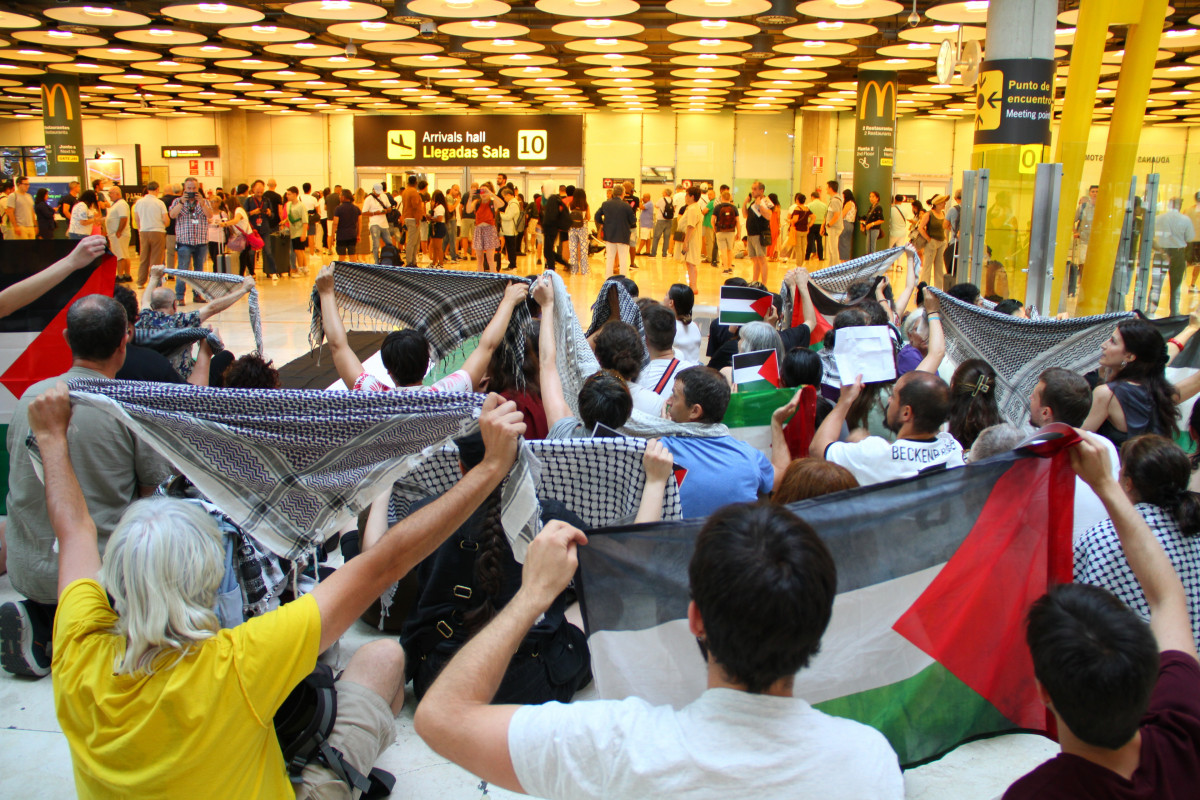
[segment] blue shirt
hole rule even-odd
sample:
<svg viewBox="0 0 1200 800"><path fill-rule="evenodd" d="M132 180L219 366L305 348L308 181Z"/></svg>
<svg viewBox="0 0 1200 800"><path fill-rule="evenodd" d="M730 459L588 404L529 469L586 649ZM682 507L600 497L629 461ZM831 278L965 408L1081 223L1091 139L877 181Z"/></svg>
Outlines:
<svg viewBox="0 0 1200 800"><path fill-rule="evenodd" d="M682 513L685 518L705 517L724 505L742 502L755 502L760 495L771 491L774 484L774 470L770 461L758 450L730 436L714 437L664 437L661 442L673 454L675 476L678 483Z"/></svg>

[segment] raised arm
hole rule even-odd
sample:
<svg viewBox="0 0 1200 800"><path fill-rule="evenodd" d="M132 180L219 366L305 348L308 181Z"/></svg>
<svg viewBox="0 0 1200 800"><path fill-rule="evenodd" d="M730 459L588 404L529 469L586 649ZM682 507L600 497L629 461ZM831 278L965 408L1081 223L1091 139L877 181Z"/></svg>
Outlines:
<svg viewBox="0 0 1200 800"><path fill-rule="evenodd" d="M519 437L524 431L523 415L512 402L506 402L493 393L485 400L480 420L480 428L485 444L485 456L481 463L462 477L451 490L390 528L373 547L352 559L317 586L311 593L321 610L321 651L332 645L383 591L436 549L448 536L458 529L509 472L516 455Z"/></svg>
<svg viewBox="0 0 1200 800"><path fill-rule="evenodd" d="M815 432L809 448L809 456L818 460L825 460L825 452L830 445L838 440L847 416L852 405L863 389L862 376L858 375L852 385L843 385L841 391L838 402L825 418L820 426Z"/></svg>
<svg viewBox="0 0 1200 800"><path fill-rule="evenodd" d="M101 564L96 527L89 513L69 455L67 435L71 414L69 393L65 382L59 382L56 386L33 401L28 408L28 418L31 429L36 438L42 459L46 500L51 525L58 540L58 595L74 580L97 577Z"/></svg>
<svg viewBox="0 0 1200 800"><path fill-rule="evenodd" d="M154 290L158 288L162 283L165 269L165 265L151 265L147 283L143 291L141 309L148 309L152 307L152 297Z"/></svg>
<svg viewBox="0 0 1200 800"><path fill-rule="evenodd" d="M68 255L48 267L0 292L0 318L6 317L36 300L67 277L71 272L84 268L93 262L105 252L107 245L105 236L96 235L83 238Z"/></svg>
<svg viewBox="0 0 1200 800"><path fill-rule="evenodd" d="M493 317L482 333L477 347L466 360L461 368L470 375L476 391L481 386L485 378L493 353L502 343L513 313L517 306L524 302L528 295L528 285L523 282L513 282L508 285Z"/></svg>
<svg viewBox="0 0 1200 800"><path fill-rule="evenodd" d="M915 370L936 374L945 354L946 349L944 331L941 320L940 302L933 292L926 290L924 294L924 304L927 320L928 332L927 353Z"/></svg>
<svg viewBox="0 0 1200 800"><path fill-rule="evenodd" d="M642 459L646 475L641 501L634 522L639 523L656 522L662 520L662 511L663 497L672 473L673 457L670 451L657 439L649 439Z"/></svg>
<svg viewBox="0 0 1200 800"><path fill-rule="evenodd" d="M509 724L520 705L490 705L513 654L531 627L568 585L577 570L577 547L587 543L585 534L561 521L549 522L529 546L519 591L494 620L464 645L428 690L417 709L414 721L415 729L432 749L488 782L512 791L524 791L515 773L508 745Z"/></svg>
<svg viewBox="0 0 1200 800"><path fill-rule="evenodd" d="M556 362L555 316L554 309L554 288L550 277L544 276L537 280L534 287L534 299L539 303L541 310L539 345L539 372L541 396L548 426L552 426L559 420L573 415L565 399L561 379Z"/></svg>
<svg viewBox="0 0 1200 800"><path fill-rule="evenodd" d="M1072 467L1102 501L1114 525L1127 561L1141 587L1150 611L1150 625L1161 651L1176 650L1197 657L1189 614L1187 594L1179 577L1158 539L1112 475L1106 451L1089 433L1081 432L1083 440L1069 450Z"/></svg>
<svg viewBox="0 0 1200 800"><path fill-rule="evenodd" d="M324 334L327 339L336 370L348 389L352 389L359 376L364 372L363 365L349 345L347 335L336 302L334 291L334 268L331 263L321 269L315 281L321 308Z"/></svg>
<svg viewBox="0 0 1200 800"><path fill-rule="evenodd" d="M794 394L789 402L775 410L772 414L770 426L771 432L771 462L774 469L774 479L772 491L778 490L780 484L792 460L789 447L784 435L784 425L796 412L799 407L802 392L804 387L800 387Z"/></svg>
<svg viewBox="0 0 1200 800"><path fill-rule="evenodd" d="M918 283L919 274L915 260L910 260L908 267L908 274L904 291L896 302L896 311L898 316L902 316L906 310Z"/></svg>
<svg viewBox="0 0 1200 800"><path fill-rule="evenodd" d="M1168 364L1174 359L1187 343L1190 339L1200 328L1200 308L1194 308L1189 317L1189 323L1180 333L1168 340L1167 344L1168 358Z"/></svg>
<svg viewBox="0 0 1200 800"><path fill-rule="evenodd" d="M796 290L801 302L803 321L809 328L810 333L816 329L816 314L809 288L809 282L810 276L807 270L799 267L795 272L795 278ZM791 325L791 320L787 320L784 324Z"/></svg>
<svg viewBox="0 0 1200 800"><path fill-rule="evenodd" d="M199 309L199 314L201 321L205 321L235 304L238 300L247 295L255 286L255 280L253 276L246 276L239 290L217 299L211 301Z"/></svg>

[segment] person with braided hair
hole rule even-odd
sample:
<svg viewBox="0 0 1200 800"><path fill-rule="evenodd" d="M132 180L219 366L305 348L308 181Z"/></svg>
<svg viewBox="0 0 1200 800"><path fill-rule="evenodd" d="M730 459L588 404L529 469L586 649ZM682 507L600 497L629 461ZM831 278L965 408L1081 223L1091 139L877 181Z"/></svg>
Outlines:
<svg viewBox="0 0 1200 800"><path fill-rule="evenodd" d="M957 366L950 383L950 408L948 420L948 431L961 445L964 451L969 451L980 433L986 428L1000 424L1003 420L1000 414L996 397L997 381L995 370L986 362L981 359L968 359Z"/></svg>
<svg viewBox="0 0 1200 800"><path fill-rule="evenodd" d="M1200 496L1188 489L1191 467L1187 454L1175 443L1161 436L1147 434L1128 439L1121 449L1122 466L1120 484L1125 494L1161 544L1183 583L1187 595L1194 640L1200 643ZM1148 619L1150 612L1145 596L1127 561L1112 520L1107 519L1089 528L1077 542L1074 549L1074 578L1076 582L1094 585L1107 589L1144 619Z"/></svg>
<svg viewBox="0 0 1200 800"><path fill-rule="evenodd" d="M1098 386L1093 390L1091 411L1082 426L1086 430L1098 433L1120 447L1127 439L1141 434L1152 433L1171 438L1177 435L1179 391L1166 380L1167 347L1159 330L1148 321L1137 318L1120 321L1109 340L1101 345L1100 368L1108 373L1107 382Z"/></svg>

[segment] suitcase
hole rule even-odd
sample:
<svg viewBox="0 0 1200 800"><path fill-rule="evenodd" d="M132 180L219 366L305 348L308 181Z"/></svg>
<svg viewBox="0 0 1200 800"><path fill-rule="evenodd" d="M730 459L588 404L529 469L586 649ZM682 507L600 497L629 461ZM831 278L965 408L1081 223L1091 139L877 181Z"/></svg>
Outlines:
<svg viewBox="0 0 1200 800"><path fill-rule="evenodd" d="M270 236L267 245L272 248L272 252L274 256L277 274L288 276L290 269L290 257L292 250L292 245L290 236L286 233L282 233L276 232Z"/></svg>
<svg viewBox="0 0 1200 800"><path fill-rule="evenodd" d="M235 267L236 253L223 252L215 256L213 263L213 271L216 273L235 274Z"/></svg>

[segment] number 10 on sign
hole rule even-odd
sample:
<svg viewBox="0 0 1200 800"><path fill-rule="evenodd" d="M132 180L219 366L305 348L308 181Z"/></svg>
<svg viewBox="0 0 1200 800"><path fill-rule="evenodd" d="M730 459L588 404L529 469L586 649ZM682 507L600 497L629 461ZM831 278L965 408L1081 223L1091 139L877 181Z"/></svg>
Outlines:
<svg viewBox="0 0 1200 800"><path fill-rule="evenodd" d="M518 138L517 159L522 160L546 160L548 148L548 135L546 130L533 130L525 129L518 131Z"/></svg>

